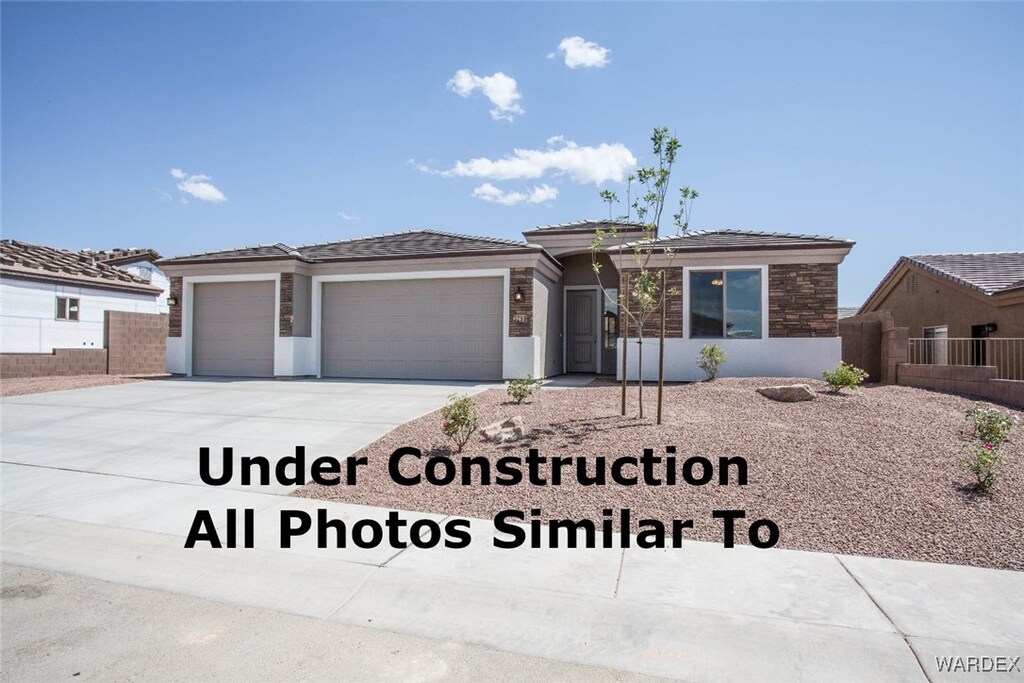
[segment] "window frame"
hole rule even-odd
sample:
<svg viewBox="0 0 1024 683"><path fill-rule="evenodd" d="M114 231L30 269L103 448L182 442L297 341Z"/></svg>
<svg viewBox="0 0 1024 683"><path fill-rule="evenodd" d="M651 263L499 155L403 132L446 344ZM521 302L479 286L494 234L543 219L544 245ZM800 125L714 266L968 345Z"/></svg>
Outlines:
<svg viewBox="0 0 1024 683"><path fill-rule="evenodd" d="M684 302L682 314L683 332L683 338L687 340L702 341L720 340L741 342L748 341L763 341L769 338L768 312L768 264L710 264L698 266L683 266L683 278ZM692 291L690 274L697 272L723 272L723 280L727 280L727 271L759 271L761 287L760 307L761 319L761 335L757 337L727 337L724 328L722 337L692 337L692 310L691 301ZM726 285L723 282L723 318L726 318L727 305L724 289ZM728 319L724 319L722 324L728 323Z"/></svg>
<svg viewBox="0 0 1024 683"><path fill-rule="evenodd" d="M56 295L55 300L55 321L64 322L80 322L81 302L79 296L61 295ZM71 311L73 305L75 310ZM63 309L63 318L62 315L62 307Z"/></svg>

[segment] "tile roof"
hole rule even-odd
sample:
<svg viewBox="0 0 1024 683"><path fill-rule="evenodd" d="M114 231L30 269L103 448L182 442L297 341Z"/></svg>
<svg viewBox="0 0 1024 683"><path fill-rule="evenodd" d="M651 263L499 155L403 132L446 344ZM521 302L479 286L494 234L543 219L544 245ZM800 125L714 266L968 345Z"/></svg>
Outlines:
<svg viewBox="0 0 1024 683"><path fill-rule="evenodd" d="M993 252L987 253L939 254L906 256L899 261L911 263L921 268L989 295L1024 287L1024 252Z"/></svg>
<svg viewBox="0 0 1024 683"><path fill-rule="evenodd" d="M116 248L109 250L101 250L83 249L82 253L89 255L95 260L101 262L116 265L127 263L137 260L157 261L161 256L155 250L148 248Z"/></svg>
<svg viewBox="0 0 1024 683"><path fill-rule="evenodd" d="M268 245L222 251L209 252L165 259L161 263L208 261L295 258L311 263L327 261L467 255L490 252L501 253L515 252L542 251L539 247L520 241L489 237L478 237L434 230L412 230L381 235L293 247L284 244Z"/></svg>
<svg viewBox="0 0 1024 683"><path fill-rule="evenodd" d="M96 261L91 254L79 253L13 240L0 240L0 273L6 276L40 280L71 282L79 285L143 291L149 293L159 293L161 288L152 286L149 282L112 265Z"/></svg>
<svg viewBox="0 0 1024 683"><path fill-rule="evenodd" d="M661 248L670 248L681 251L692 250L745 250L795 248L851 247L855 242L846 239L829 236L726 229L714 230L692 231L656 240L657 246Z"/></svg>
<svg viewBox="0 0 1024 683"><path fill-rule="evenodd" d="M616 219L603 220L589 219L573 222L540 226L523 231L524 235L540 233L581 233L592 232L604 226L613 226L619 228L641 230L645 227L643 223Z"/></svg>

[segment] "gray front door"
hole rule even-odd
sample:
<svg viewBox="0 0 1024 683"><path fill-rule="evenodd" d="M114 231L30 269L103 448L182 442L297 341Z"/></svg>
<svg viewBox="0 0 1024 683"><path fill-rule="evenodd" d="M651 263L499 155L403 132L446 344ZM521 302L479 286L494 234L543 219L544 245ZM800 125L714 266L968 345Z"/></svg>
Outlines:
<svg viewBox="0 0 1024 683"><path fill-rule="evenodd" d="M568 290L566 312L566 350L567 372L597 373L597 343L598 339L597 318L597 293L593 290Z"/></svg>

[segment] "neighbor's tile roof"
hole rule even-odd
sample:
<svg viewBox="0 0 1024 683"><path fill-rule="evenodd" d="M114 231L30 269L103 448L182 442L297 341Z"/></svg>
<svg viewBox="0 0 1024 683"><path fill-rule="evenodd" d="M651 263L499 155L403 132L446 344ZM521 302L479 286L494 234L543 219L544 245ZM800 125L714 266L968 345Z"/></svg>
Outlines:
<svg viewBox="0 0 1024 683"><path fill-rule="evenodd" d="M523 242L499 238L470 236L434 230L415 230L339 241L293 247L284 244L266 245L232 250L209 252L165 259L160 263L233 260L296 258L309 262L453 255L468 255L491 252L499 253L537 251L541 248Z"/></svg>
<svg viewBox="0 0 1024 683"><path fill-rule="evenodd" d="M850 247L855 243L850 240L829 236L724 229L714 230L692 231L656 240L656 246L661 249L669 248L680 251L693 250L751 250L764 249Z"/></svg>
<svg viewBox="0 0 1024 683"><path fill-rule="evenodd" d="M148 293L161 291L148 282L112 265L96 261L90 254L72 252L60 249L13 240L0 240L0 273L12 277L53 281L69 281L84 286L92 285L144 291Z"/></svg>
<svg viewBox="0 0 1024 683"><path fill-rule="evenodd" d="M148 248L116 248L108 250L101 250L83 249L82 253L89 255L97 261L116 265L142 259L153 261L159 260L160 256L154 249Z"/></svg>
<svg viewBox="0 0 1024 683"><path fill-rule="evenodd" d="M921 268L987 294L994 294L1024 287L1024 252L994 252L988 253L937 254L902 257L900 261L911 263Z"/></svg>
<svg viewBox="0 0 1024 683"><path fill-rule="evenodd" d="M609 226L629 230L641 230L645 227L643 223L621 220L603 220L589 219L573 222L540 226L523 231L524 236L539 233L586 233L593 232L600 228Z"/></svg>

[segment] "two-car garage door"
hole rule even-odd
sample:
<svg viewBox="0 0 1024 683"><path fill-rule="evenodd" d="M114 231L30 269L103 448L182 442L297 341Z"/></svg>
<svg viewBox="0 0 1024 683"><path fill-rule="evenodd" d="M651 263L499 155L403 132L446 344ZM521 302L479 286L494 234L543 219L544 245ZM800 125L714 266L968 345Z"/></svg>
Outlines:
<svg viewBox="0 0 1024 683"><path fill-rule="evenodd" d="M364 282L328 282L323 285L322 314L322 370L325 377L493 380L502 377L503 301L504 287L503 278L455 278L450 279L370 281Z"/></svg>

